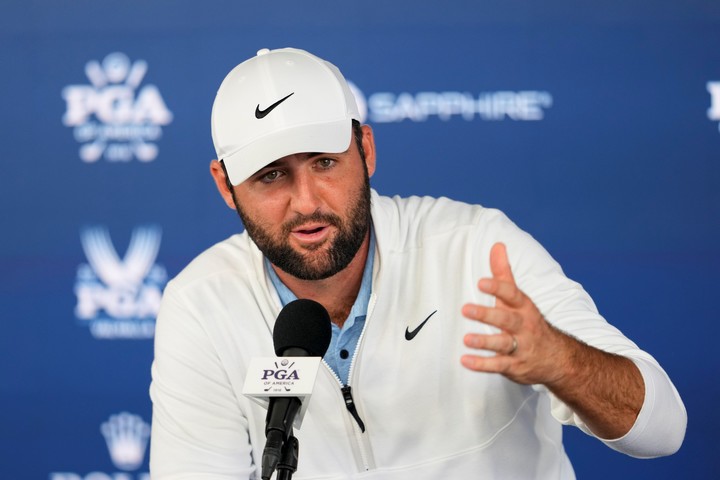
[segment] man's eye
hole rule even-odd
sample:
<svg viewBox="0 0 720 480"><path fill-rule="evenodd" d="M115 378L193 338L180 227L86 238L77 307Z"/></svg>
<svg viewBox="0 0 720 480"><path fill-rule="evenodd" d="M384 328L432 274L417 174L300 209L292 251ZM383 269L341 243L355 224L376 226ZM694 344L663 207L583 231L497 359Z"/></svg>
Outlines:
<svg viewBox="0 0 720 480"><path fill-rule="evenodd" d="M267 183L272 182L276 180L280 177L281 173L280 171L274 170L269 172L268 172L262 176L260 180L263 182Z"/></svg>
<svg viewBox="0 0 720 480"><path fill-rule="evenodd" d="M320 168L325 169L331 168L335 163L335 159L325 158L321 158L316 163Z"/></svg>

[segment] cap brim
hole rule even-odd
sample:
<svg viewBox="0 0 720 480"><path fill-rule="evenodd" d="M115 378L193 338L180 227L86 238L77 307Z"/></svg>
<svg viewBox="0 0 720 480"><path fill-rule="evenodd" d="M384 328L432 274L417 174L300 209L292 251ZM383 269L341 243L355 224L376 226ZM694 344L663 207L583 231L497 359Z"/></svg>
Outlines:
<svg viewBox="0 0 720 480"><path fill-rule="evenodd" d="M340 153L345 151L349 148L352 134L352 118L346 118L334 122L297 126L278 131L260 138L224 157L223 161L232 185L238 185L269 164L285 156L300 153Z"/></svg>

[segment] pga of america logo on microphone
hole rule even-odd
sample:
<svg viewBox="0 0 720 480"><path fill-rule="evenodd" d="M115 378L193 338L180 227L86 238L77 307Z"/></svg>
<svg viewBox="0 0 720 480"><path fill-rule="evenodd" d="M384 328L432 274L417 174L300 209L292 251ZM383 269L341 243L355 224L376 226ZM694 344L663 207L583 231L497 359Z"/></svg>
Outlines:
<svg viewBox="0 0 720 480"><path fill-rule="evenodd" d="M300 428L302 421L307 410L321 361L321 357L253 357L250 361L245 380L242 393L263 408L268 409L271 397L298 397L302 403L300 411L294 420L295 427Z"/></svg>
<svg viewBox="0 0 720 480"><path fill-rule="evenodd" d="M265 384L269 385L268 389L274 384L280 383L285 386L293 386L295 380L300 380L298 370L294 369L295 361L291 361L287 359L282 359L279 363L275 362L275 368L265 369L263 372L262 379Z"/></svg>
<svg viewBox="0 0 720 480"><path fill-rule="evenodd" d="M289 357L285 358L271 357L257 357L251 359L243 389L243 393L249 396L260 397L283 396L303 396L311 394L321 359L320 357Z"/></svg>
<svg viewBox="0 0 720 480"><path fill-rule="evenodd" d="M162 136L162 127L171 123L173 115L166 105L157 87L151 84L140 86L149 67L143 59L132 62L124 53L116 52L106 56L102 63L92 59L85 65L85 73L91 85L68 85L61 91L66 104L66 110L63 117L63 124L74 129L74 137L82 145L79 150L81 161L92 164L102 158L112 162L127 162L135 158L142 162L154 161L159 153L155 142Z"/></svg>

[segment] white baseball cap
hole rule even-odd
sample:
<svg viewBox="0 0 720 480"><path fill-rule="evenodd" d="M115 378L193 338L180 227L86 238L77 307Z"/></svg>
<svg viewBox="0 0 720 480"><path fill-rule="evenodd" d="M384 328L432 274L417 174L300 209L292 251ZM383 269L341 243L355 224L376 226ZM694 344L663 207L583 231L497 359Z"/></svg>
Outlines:
<svg viewBox="0 0 720 480"><path fill-rule="evenodd" d="M334 65L303 50L285 48L275 50L261 49L257 55L236 66L224 79L216 95L211 114L212 137L218 159L223 161L231 183L237 186L271 162L288 155L305 152L339 153L349 149L352 133L352 119L361 120L356 101L344 77Z"/></svg>

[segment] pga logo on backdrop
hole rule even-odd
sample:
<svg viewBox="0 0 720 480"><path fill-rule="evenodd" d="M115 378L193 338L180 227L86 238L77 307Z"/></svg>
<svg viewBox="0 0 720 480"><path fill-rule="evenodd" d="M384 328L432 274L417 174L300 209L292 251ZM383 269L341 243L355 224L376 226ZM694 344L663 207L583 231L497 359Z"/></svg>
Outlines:
<svg viewBox="0 0 720 480"><path fill-rule="evenodd" d="M158 148L155 142L162 136L162 127L171 123L173 115L166 105L157 86L149 84L140 86L149 67L143 59L132 62L124 53L116 52L106 56L102 63L92 59L85 65L85 72L90 85L67 85L61 93L66 103L66 110L62 119L65 126L73 127L75 139L82 144L79 151L81 160L88 163L96 162L101 158L114 162L127 162L135 158L142 162L151 162L158 156Z"/></svg>
<svg viewBox="0 0 720 480"><path fill-rule="evenodd" d="M125 255L121 260L106 228L97 226L81 230L81 244L88 262L78 266L75 288L77 299L75 314L80 323L88 326L93 337L100 339L148 339L154 337L155 321L160 305L162 292L169 278L164 266L156 264L161 238L161 229L156 226L142 226L133 230Z"/></svg>
<svg viewBox="0 0 720 480"><path fill-rule="evenodd" d="M121 412L110 416L108 420L101 424L100 430L105 441L113 465L122 472L107 473L100 471L94 471L84 476L74 472L52 472L49 476L49 480L150 480L149 472L134 472L142 466L145 459L151 428L140 416L127 412Z"/></svg>

